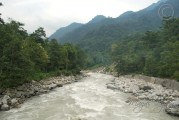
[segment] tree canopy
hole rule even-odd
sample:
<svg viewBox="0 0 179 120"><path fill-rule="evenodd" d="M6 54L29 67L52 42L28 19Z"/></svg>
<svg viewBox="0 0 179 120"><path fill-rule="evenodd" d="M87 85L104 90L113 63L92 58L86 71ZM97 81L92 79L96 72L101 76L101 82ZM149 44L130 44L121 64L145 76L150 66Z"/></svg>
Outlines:
<svg viewBox="0 0 179 120"><path fill-rule="evenodd" d="M23 28L24 24L10 19L10 22L4 24L0 24L0 87L11 87L19 85L32 80L33 79L37 80L41 79L45 77L64 74L66 75L75 74L79 73L83 66L84 58L84 54L82 50L70 44L61 45L55 40L49 41L46 37L45 30L41 27L34 31L32 34L28 34L27 31Z"/></svg>
<svg viewBox="0 0 179 120"><path fill-rule="evenodd" d="M138 73L146 74L146 75L162 77L173 78L179 80L179 27L179 19L177 18L178 19L174 19L168 20L163 22L164 24L160 31L155 32L151 31L147 31L145 34L141 34L135 35L128 37L121 41L120 41L112 46L111 54L115 63L117 63L116 70L117 70L119 74Z"/></svg>
<svg viewBox="0 0 179 120"><path fill-rule="evenodd" d="M2 14L0 12L0 24L3 24L4 22L2 18L1 17ZM0 7L3 6L3 5L0 1Z"/></svg>

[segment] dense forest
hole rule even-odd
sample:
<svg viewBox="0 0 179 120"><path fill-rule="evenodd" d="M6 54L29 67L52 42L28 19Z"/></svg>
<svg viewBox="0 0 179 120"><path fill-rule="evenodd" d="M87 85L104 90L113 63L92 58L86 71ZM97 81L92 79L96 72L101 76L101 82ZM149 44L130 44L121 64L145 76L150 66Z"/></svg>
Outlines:
<svg viewBox="0 0 179 120"><path fill-rule="evenodd" d="M112 61L110 55L109 57L108 51L110 51L110 48L113 43L124 39L128 36L134 35L137 33L144 33L147 31L156 31L160 30L160 27L162 27L162 17L171 17L178 18L179 16L179 0L159 0L158 2L154 3L147 7L138 11L128 11L114 18L108 17L106 17L102 15L98 15L96 16L88 22L84 24L74 23L68 26L61 28L58 29L55 33L50 36L50 38L54 38L61 43L68 43L66 42L72 43L77 45L81 48L87 53L89 54L88 58L88 62L87 66L90 67L96 66L97 67L103 65L107 65L111 64ZM162 11L161 7L167 7L167 9L163 10Z"/></svg>
<svg viewBox="0 0 179 120"><path fill-rule="evenodd" d="M31 34L28 34L26 30L23 28L24 24L13 20L9 20L9 22L4 22L1 18L0 27L0 87L11 87L19 85L32 80L40 80L47 77L59 75L65 74L64 75L76 74L80 72L80 70L83 66L85 55L83 51L74 45L68 44L61 45L54 39L49 41L45 33L44 28L40 27Z"/></svg>
<svg viewBox="0 0 179 120"><path fill-rule="evenodd" d="M144 34L140 33L130 36L112 45L111 54L114 61L116 65L116 69L118 72L118 74L125 74L138 73L147 75L160 77L177 79L179 82L179 20L178 18L176 19L164 20L163 22L163 26L160 31L148 31Z"/></svg>
<svg viewBox="0 0 179 120"><path fill-rule="evenodd" d="M163 27L159 30L155 29L152 31L143 32L146 30L138 30L134 32L128 32L133 31L130 24L134 25L133 23L123 26L116 24L103 25L112 18L108 18L104 23L99 24L98 29L89 31L86 29L96 27L96 19L94 19L85 26L79 29L79 33L86 30L87 33L83 39L81 39L79 43L75 43L77 46L68 43L60 44L56 39L47 39L44 29L40 27L32 33L30 34L23 28L24 24L10 19L9 22L5 22L0 17L0 87L11 87L19 85L32 80L40 80L48 77L60 75L65 75L78 74L82 68L86 68L97 67L103 65L108 65L115 63L118 74L126 74L137 73L159 77L171 78L179 80L179 19L163 20ZM75 29L75 28L80 26L76 25L71 28ZM72 30L63 28L67 31L71 31ZM105 18L100 16L100 20ZM85 53L80 49L81 47L85 52ZM134 28L137 26L141 26L137 24Z"/></svg>

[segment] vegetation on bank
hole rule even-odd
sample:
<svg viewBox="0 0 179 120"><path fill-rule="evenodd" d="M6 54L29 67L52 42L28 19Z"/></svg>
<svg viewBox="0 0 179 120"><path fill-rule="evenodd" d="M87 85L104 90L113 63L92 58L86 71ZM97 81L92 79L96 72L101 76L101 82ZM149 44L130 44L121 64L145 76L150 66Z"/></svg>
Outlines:
<svg viewBox="0 0 179 120"><path fill-rule="evenodd" d="M120 74L139 73L151 76L160 77L171 78L175 79L179 81L179 18L175 19L172 19L164 21L164 24L160 31L148 31L144 34L137 34L130 36L123 40L121 40L116 43L112 45L111 54L112 58L116 65L116 69L119 75Z"/></svg>
<svg viewBox="0 0 179 120"><path fill-rule="evenodd" d="M49 41L46 35L44 29L40 27L31 34L28 34L26 30L23 28L24 24L10 19L10 22L4 22L1 18L0 27L0 87L12 87L28 82L32 80L40 80L47 77L59 75L65 74L64 75L78 74L83 66L84 62L85 55L83 51L79 48L75 46L70 44L66 44L62 45L58 43L55 39Z"/></svg>
<svg viewBox="0 0 179 120"><path fill-rule="evenodd" d="M120 27L115 25L105 27L105 29L101 29L100 32L93 31L86 36L87 41L83 40L77 44L79 48L71 44L60 44L54 39L49 41L46 37L44 29L40 27L31 34L28 34L26 30L23 28L24 24L10 19L10 22L5 22L0 17L0 87L11 87L19 85L32 80L40 80L51 76L62 75L62 74L66 75L75 74L79 73L80 69L84 67L88 69L90 68L92 69L113 63L117 66L115 67L119 75L120 74L133 74L138 73L158 77L173 78L179 80L179 19L173 19L165 21L163 26L160 31L148 31L144 34L145 30L137 31L141 33L129 33L130 29L129 25L122 33L120 30L116 31L116 28L121 29L127 26ZM89 55L87 55L80 49L81 48ZM91 35L95 37L90 38ZM109 50L111 45L111 51ZM0 6L2 5L0 2Z"/></svg>

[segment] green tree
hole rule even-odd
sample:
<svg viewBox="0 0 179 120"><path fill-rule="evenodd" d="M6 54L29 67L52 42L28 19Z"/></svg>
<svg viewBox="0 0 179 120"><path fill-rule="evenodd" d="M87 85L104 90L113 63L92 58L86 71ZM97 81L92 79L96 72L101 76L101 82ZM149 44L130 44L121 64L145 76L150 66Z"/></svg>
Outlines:
<svg viewBox="0 0 179 120"><path fill-rule="evenodd" d="M29 36L28 39L27 37L23 45L23 48L26 53L27 54L28 54L29 59L33 62L34 68L37 71L46 71L46 66L49 60L49 58L47 52L42 46L40 43L37 43L33 41Z"/></svg>
<svg viewBox="0 0 179 120"><path fill-rule="evenodd" d="M62 56L60 51L61 49L60 50L60 45L58 43L55 39L51 40L49 43L49 47L48 51L49 57L48 69L51 70L56 70L60 69L62 63L61 62L62 58L63 60L63 56Z"/></svg>
<svg viewBox="0 0 179 120"><path fill-rule="evenodd" d="M22 45L24 41L21 33L25 33L26 32L21 29L21 24L17 23L19 22L11 21L12 22L8 23L2 27L0 29L2 31L0 39L0 43L2 43L1 49L0 64L0 77L1 83L0 81L0 86L5 87L10 87L18 85L28 81L30 76L31 76L32 70L32 64L30 60L28 58L26 53L25 55Z"/></svg>
<svg viewBox="0 0 179 120"><path fill-rule="evenodd" d="M155 32L151 31L147 31L144 35L140 35L143 37L138 37L135 35L131 36L133 37L128 37L121 41L120 41L112 46L112 52L111 54L114 62L117 63L116 68L117 72L121 74L138 73L144 73L145 75L156 76L160 77L173 78L179 80L179 41L178 43L179 37L179 20L177 17L176 19L172 19L167 21L164 21L164 25L160 31Z"/></svg>
<svg viewBox="0 0 179 120"><path fill-rule="evenodd" d="M4 24L4 22L2 18L1 17L2 14L0 12L0 24ZM0 7L3 6L3 5L0 1Z"/></svg>
<svg viewBox="0 0 179 120"><path fill-rule="evenodd" d="M83 66L84 59L83 61L84 54L82 50L70 44L61 45L55 40L49 41L46 37L45 31L41 28L37 29L33 34L28 35L27 31L23 28L24 24L13 20L8 23L0 24L0 87L12 87L20 85L26 82L30 82L33 79L40 80L46 77L64 74L68 75L72 73L74 74L78 73Z"/></svg>
<svg viewBox="0 0 179 120"><path fill-rule="evenodd" d="M46 38L46 34L44 30L44 28L40 27L36 30L34 31L36 32L34 32L30 35L36 43L41 43L43 46L45 41L43 40Z"/></svg>

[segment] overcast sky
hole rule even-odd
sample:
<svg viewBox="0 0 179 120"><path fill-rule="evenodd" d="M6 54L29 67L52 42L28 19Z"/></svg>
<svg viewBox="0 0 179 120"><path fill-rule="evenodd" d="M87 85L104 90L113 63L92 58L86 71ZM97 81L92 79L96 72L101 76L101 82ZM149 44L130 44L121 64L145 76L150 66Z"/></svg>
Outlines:
<svg viewBox="0 0 179 120"><path fill-rule="evenodd" d="M25 24L26 25L25 27L28 31L30 33L32 32L40 26L45 28L45 32L46 31L48 36L55 32L58 28L66 26L73 22L85 23L87 22L97 15L103 15L107 17L109 16L112 17L116 17L125 12L130 10L135 11L137 11L147 7L148 6L153 3L155 3L160 0L0 0L4 5L4 6L0 8L0 13L2 13L3 20L4 19L11 18L15 20L19 21Z"/></svg>

